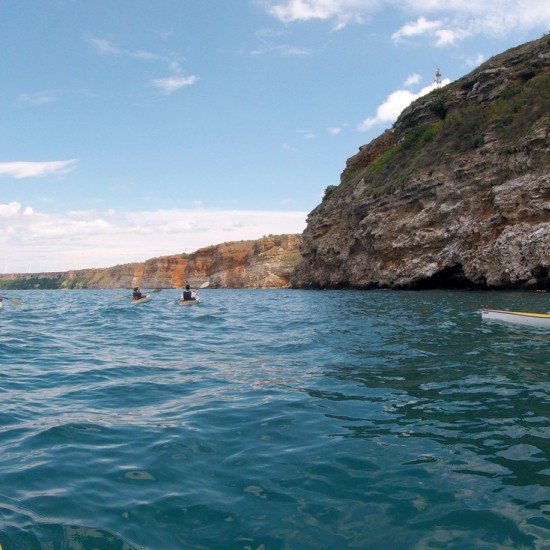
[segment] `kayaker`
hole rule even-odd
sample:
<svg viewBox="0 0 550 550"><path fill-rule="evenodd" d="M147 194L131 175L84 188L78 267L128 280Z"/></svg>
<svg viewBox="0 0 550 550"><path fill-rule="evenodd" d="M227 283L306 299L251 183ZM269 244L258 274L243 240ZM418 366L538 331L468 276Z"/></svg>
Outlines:
<svg viewBox="0 0 550 550"><path fill-rule="evenodd" d="M133 294L133 300L138 300L144 297L144 295L140 292L139 287L134 287Z"/></svg>
<svg viewBox="0 0 550 550"><path fill-rule="evenodd" d="M188 284L187 284L182 294L182 298L181 298L183 301L196 300L196 293L190 289L190 285Z"/></svg>

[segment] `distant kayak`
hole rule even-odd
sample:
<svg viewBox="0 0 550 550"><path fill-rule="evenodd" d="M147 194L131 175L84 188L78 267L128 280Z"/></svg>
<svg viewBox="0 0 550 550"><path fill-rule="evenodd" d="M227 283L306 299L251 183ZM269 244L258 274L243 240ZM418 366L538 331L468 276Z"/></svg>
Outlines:
<svg viewBox="0 0 550 550"><path fill-rule="evenodd" d="M131 303L132 305L136 305L146 303L150 301L151 299L151 295L149 294L144 294L143 297L137 300L132 299Z"/></svg>
<svg viewBox="0 0 550 550"><path fill-rule="evenodd" d="M485 309L481 311L483 321L484 320L488 320L497 321L541 328L546 328L550 329L550 314L523 312L518 312L498 310Z"/></svg>
<svg viewBox="0 0 550 550"><path fill-rule="evenodd" d="M196 298L191 300L186 300L180 299L178 300L178 304L184 306L194 305L198 303L200 299L198 295L196 295Z"/></svg>

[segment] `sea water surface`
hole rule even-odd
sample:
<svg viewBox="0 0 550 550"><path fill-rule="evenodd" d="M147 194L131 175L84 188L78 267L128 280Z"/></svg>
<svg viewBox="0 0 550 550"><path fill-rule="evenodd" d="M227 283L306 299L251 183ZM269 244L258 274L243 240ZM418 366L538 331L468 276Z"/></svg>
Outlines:
<svg viewBox="0 0 550 550"><path fill-rule="evenodd" d="M158 292L150 303L134 307L120 291L24 291L8 293L22 301L20 307L8 301L0 314L0 541L1 549L253 549L550 549L550 331L481 321L480 307L549 312L550 293L239 290L205 290L198 305L176 306L177 290Z"/></svg>

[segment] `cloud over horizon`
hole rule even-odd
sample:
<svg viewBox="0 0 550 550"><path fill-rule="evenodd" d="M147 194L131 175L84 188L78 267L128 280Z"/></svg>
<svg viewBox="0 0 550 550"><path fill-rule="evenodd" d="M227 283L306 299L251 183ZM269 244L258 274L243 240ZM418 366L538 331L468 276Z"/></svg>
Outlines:
<svg viewBox="0 0 550 550"><path fill-rule="evenodd" d="M155 257L195 251L204 247L230 241L254 240L268 234L301 233L305 227L307 212L259 211L197 209L193 210L167 209L152 211L120 212L109 210L74 211L63 214L48 214L37 212L30 206L23 207L19 202L14 201L8 204L0 204L0 247L4 252L4 265L0 265L2 273L63 271L96 267L108 267L123 263L142 261Z"/></svg>

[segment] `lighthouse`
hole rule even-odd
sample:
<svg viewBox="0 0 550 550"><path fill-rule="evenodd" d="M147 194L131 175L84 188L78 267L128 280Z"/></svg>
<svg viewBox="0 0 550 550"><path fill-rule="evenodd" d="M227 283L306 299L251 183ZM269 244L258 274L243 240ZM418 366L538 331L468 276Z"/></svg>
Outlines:
<svg viewBox="0 0 550 550"><path fill-rule="evenodd" d="M440 71L439 67L437 67L434 79L435 85L436 83L436 88L440 88L442 83L442 75Z"/></svg>

